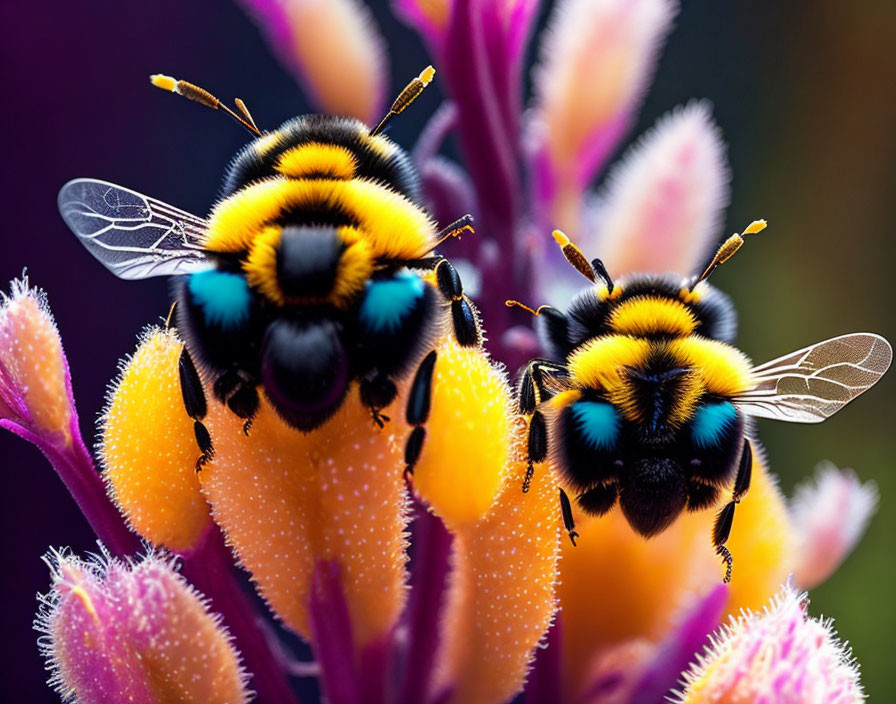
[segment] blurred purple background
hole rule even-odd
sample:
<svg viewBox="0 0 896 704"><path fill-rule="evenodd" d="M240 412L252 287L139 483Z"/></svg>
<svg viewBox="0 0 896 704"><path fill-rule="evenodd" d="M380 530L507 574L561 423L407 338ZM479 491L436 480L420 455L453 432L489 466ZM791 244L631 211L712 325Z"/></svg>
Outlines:
<svg viewBox="0 0 896 704"><path fill-rule="evenodd" d="M147 75L159 71L199 83L223 98L242 97L263 129L308 109L298 87L273 59L254 26L234 3L222 2L66 3L2 3L0 20L6 31L0 54L5 103L1 117L6 144L0 175L3 218L0 282L19 276L25 266L33 283L47 290L68 354L85 437L89 440L119 359L132 351L138 331L168 312L165 282L126 283L113 278L76 242L57 214L55 200L59 187L70 178L87 175L120 183L202 215L216 197L220 173L247 135L227 119L150 88ZM737 230L755 217L768 218L771 229L714 278L733 294L742 312L741 346L758 361L843 332L869 329L896 338L892 308L894 192L896 173L896 14L893 3L820 1L812 4L769 2L733 4L686 0L640 118L639 133L667 110L694 97L709 97L729 145L735 187L725 231ZM896 699L896 683L889 649L896 626L892 587L896 575L892 539L896 529L893 415L893 374L875 391L821 428L761 424L759 430L786 491L824 458L849 467L881 484L881 509L867 537L845 567L813 596L812 611L836 616L839 634L853 643L869 693L879 702ZM49 546L67 545L79 552L95 548L93 536L55 475L34 448L5 433L0 436L0 469L8 479L0 498L0 548L7 561L2 582L3 688L9 701L59 701L47 688L31 625L37 591L48 590L48 571L39 559ZM379 2L371 3L391 49L393 85L402 85L428 61L419 40ZM439 102L438 91L427 91L411 117L396 121L391 135L407 147Z"/></svg>

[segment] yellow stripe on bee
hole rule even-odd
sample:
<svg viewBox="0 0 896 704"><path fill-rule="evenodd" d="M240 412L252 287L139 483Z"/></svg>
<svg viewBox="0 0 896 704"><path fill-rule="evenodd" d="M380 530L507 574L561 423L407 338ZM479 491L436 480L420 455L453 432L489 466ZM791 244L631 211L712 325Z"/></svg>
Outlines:
<svg viewBox="0 0 896 704"><path fill-rule="evenodd" d="M369 245L361 232L350 226L339 227L337 231L345 246L338 263L332 291L326 298L289 298L280 288L277 275L277 252L282 236L282 229L277 226L268 226L256 237L244 266L248 283L270 301L278 305L293 304L331 304L338 308L346 308L363 287L373 271L373 262Z"/></svg>
<svg viewBox="0 0 896 704"><path fill-rule="evenodd" d="M693 333L696 327L696 321L694 315L683 303L669 298L653 296L644 296L630 299L620 304L612 311L608 323L615 333L639 336L655 334L667 334L685 336Z"/></svg>
<svg viewBox="0 0 896 704"><path fill-rule="evenodd" d="M204 245L209 251L224 253L248 252L260 231L287 210L332 211L345 213L363 232L374 259L412 260L420 258L429 252L436 243L436 231L434 223L424 211L404 196L373 181L359 178L348 181L317 179L290 179L275 177L245 187L218 204L212 212Z"/></svg>
<svg viewBox="0 0 896 704"><path fill-rule="evenodd" d="M556 411L559 411L577 401L582 397L581 391L573 389L564 391L561 392L552 397L546 402L549 407Z"/></svg>
<svg viewBox="0 0 896 704"><path fill-rule="evenodd" d="M385 136L381 135L370 136L366 130L359 133L361 141L371 152L383 158L389 158L395 154L397 145Z"/></svg>
<svg viewBox="0 0 896 704"><path fill-rule="evenodd" d="M650 350L650 344L648 340L621 335L608 335L590 340L580 347L569 359L567 366L573 380L577 385L588 388L603 389L609 391L620 388L624 383L622 373L625 367L636 367L645 361Z"/></svg>
<svg viewBox="0 0 896 704"><path fill-rule="evenodd" d="M730 345L696 335L669 341L667 349L680 366L692 366L706 392L725 396L733 396L746 390L751 387L750 362L745 355Z"/></svg>
<svg viewBox="0 0 896 704"><path fill-rule="evenodd" d="M278 131L274 131L265 134L255 140L254 144L254 148L259 157L263 157L278 146L280 143L283 135Z"/></svg>
<svg viewBox="0 0 896 704"><path fill-rule="evenodd" d="M354 177L356 165L355 157L350 150L344 147L337 145L314 142L294 147L284 152L280 157L276 168L280 173L293 178L300 178L312 176L326 177L347 180Z"/></svg>

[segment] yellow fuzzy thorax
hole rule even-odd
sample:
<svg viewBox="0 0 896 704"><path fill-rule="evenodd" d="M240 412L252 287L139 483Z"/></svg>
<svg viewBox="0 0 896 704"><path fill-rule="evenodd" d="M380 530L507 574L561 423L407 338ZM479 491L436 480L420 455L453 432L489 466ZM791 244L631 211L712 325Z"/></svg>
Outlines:
<svg viewBox="0 0 896 704"><path fill-rule="evenodd" d="M243 267L250 285L273 303L280 305L325 303L344 308L363 287L379 260L416 260L430 251L435 243L436 226L425 211L398 192L371 180L352 178L355 164L352 154L342 147L312 143L288 150L280 158L277 169L291 177L272 177L241 189L217 205L211 215L204 246L211 253L245 255ZM287 211L336 214L352 224L339 228L339 234L346 246L338 267L332 291L324 301L290 300L280 288L276 273L276 249L282 233L282 226L274 223ZM313 175L318 177L294 178Z"/></svg>
<svg viewBox="0 0 896 704"><path fill-rule="evenodd" d="M732 346L694 334L683 335L678 337L654 339L628 334L608 334L588 341L569 357L568 366L573 387L603 391L627 421L640 422L642 413L630 374L647 368L651 360L666 359L670 369L678 367L690 370L680 381L679 392L669 410L669 421L674 427L686 423L701 396L707 393L727 397L743 392L751 386L750 364L746 356ZM652 310L656 315L654 320L666 324L680 324L686 321L673 306L655 306ZM629 313L621 306L611 314L611 321L620 321L631 328L639 326L632 314L638 307L629 308ZM640 306L648 299L634 299Z"/></svg>

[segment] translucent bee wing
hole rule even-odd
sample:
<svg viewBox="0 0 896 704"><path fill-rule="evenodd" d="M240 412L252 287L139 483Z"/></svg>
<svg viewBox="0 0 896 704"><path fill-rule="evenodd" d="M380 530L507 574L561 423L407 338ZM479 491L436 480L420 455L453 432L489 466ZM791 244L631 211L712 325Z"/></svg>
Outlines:
<svg viewBox="0 0 896 704"><path fill-rule="evenodd" d="M869 333L854 333L827 340L758 366L751 371L756 386L732 399L739 409L748 415L802 423L814 423L823 421L875 384L887 370L892 360L892 348L885 338Z"/></svg>
<svg viewBox="0 0 896 704"><path fill-rule="evenodd" d="M75 179L65 184L58 194L58 207L62 218L88 250L111 272L122 279L136 279L183 274L210 268L211 264L205 255L202 243L207 226L206 220L126 188L95 179Z"/></svg>

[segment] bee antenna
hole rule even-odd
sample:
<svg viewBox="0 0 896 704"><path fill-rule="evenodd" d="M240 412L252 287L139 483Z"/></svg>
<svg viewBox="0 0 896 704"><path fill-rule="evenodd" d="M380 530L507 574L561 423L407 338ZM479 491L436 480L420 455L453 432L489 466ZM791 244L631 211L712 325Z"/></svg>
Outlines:
<svg viewBox="0 0 896 704"><path fill-rule="evenodd" d="M707 280L717 267L730 259L741 247L744 243L744 238L746 235L753 234L760 232L767 227L766 220L754 220L741 234L735 234L728 238L721 244L711 260L700 275L695 278L688 288L691 292L701 282Z"/></svg>
<svg viewBox="0 0 896 704"><path fill-rule="evenodd" d="M432 65L428 66L404 88L395 100L387 113L373 129L369 131L369 136L374 136L381 133L391 119L405 110L422 93L424 89L432 80L435 70Z"/></svg>
<svg viewBox="0 0 896 704"><path fill-rule="evenodd" d="M560 230L554 230L552 234L553 238L561 248L561 250L568 263L572 266L590 281L594 283L596 280L595 270L578 247Z"/></svg>
<svg viewBox="0 0 896 704"><path fill-rule="evenodd" d="M236 104L243 116L238 114L206 90L192 83L175 79L169 76L161 74L152 74L150 78L151 83L155 86L164 90L175 93L193 101L214 109L221 109L227 114L256 136L262 136L260 132L242 100L236 99Z"/></svg>
<svg viewBox="0 0 896 704"><path fill-rule="evenodd" d="M551 308L551 306L545 305L539 306L536 310L516 300L505 300L506 307L511 308L515 307L520 308L528 312L534 316L539 317L542 310L546 308Z"/></svg>

